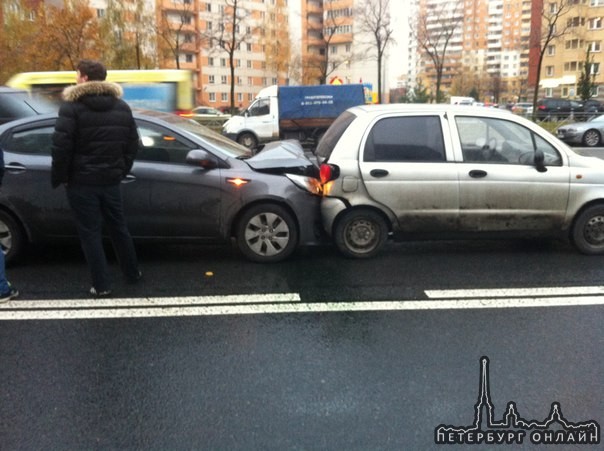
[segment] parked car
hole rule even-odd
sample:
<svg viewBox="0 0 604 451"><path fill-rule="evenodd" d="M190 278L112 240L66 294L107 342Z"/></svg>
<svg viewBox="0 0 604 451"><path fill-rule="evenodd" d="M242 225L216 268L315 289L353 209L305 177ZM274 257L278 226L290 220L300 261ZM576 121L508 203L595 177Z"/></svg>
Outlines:
<svg viewBox="0 0 604 451"><path fill-rule="evenodd" d="M536 105L537 112L536 113L536 118L540 120L554 120L554 121L567 118L573 113L580 113L583 111L583 107L582 103L573 100L556 98L539 99Z"/></svg>
<svg viewBox="0 0 604 451"><path fill-rule="evenodd" d="M604 105L599 101L595 99L589 99L584 101L582 105L582 111L586 117L593 117L594 115L598 115L604 112Z"/></svg>
<svg viewBox="0 0 604 451"><path fill-rule="evenodd" d="M596 147L602 145L602 137L604 134L604 115L598 115L584 122L576 122L559 127L556 132L556 136L561 140L570 145L582 145L586 147Z"/></svg>
<svg viewBox="0 0 604 451"><path fill-rule="evenodd" d="M538 125L522 117L498 110L447 105L392 104L361 106L349 109L338 118L325 134L316 151L324 187L321 210L324 229L332 238L337 248L346 256L364 258L374 256L390 237L400 240L420 239L522 237L569 237L579 251L588 254L604 254L604 161L597 158L580 156Z"/></svg>
<svg viewBox="0 0 604 451"><path fill-rule="evenodd" d="M194 122L172 114L156 112L134 112L140 137L140 149L131 172L123 182L124 207L131 233L136 240L158 240L164 242L190 241L211 243L228 242L234 238L242 254L251 260L259 262L276 262L288 257L297 246L318 243L320 238L319 207L320 184L316 177L318 169L305 155L299 144L294 141L278 142L264 148L261 153L253 156L250 150ZM3 151L6 168L0 199L0 242L9 261L18 257L27 242L56 241L62 239L76 239L76 232L64 191L50 189L51 139L56 119L56 115L45 115L19 120L0 126L0 147Z"/></svg>
<svg viewBox="0 0 604 451"><path fill-rule="evenodd" d="M3 86L0 86L0 124L2 124L20 118L53 112L57 108L50 103L32 98L27 91L12 88Z"/></svg>
<svg viewBox="0 0 604 451"><path fill-rule="evenodd" d="M212 107L202 106L198 106L192 110L190 114L185 115L186 117L190 117L194 119L220 119L225 121L231 117L231 114L224 113L217 109Z"/></svg>
<svg viewBox="0 0 604 451"><path fill-rule="evenodd" d="M533 104L530 102L518 102L511 107L511 111L515 114L524 115L522 116L528 117L532 115L533 111Z"/></svg>

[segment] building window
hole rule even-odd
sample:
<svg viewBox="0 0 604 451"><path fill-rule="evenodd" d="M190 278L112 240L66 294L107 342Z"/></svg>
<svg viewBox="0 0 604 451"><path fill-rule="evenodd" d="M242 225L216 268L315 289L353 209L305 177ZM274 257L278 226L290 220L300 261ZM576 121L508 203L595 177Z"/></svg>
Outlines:
<svg viewBox="0 0 604 451"><path fill-rule="evenodd" d="M591 63L590 72L592 75L596 75L600 73L599 69L600 65L600 63Z"/></svg>
<svg viewBox="0 0 604 451"><path fill-rule="evenodd" d="M596 53L601 52L601 41L594 41L590 43L589 47L589 51L592 53Z"/></svg>
<svg viewBox="0 0 604 451"><path fill-rule="evenodd" d="M548 77L554 76L554 66L546 66L546 76L550 76Z"/></svg>
<svg viewBox="0 0 604 451"><path fill-rule="evenodd" d="M547 55L550 56L556 55L555 54L555 45L548 45L547 48Z"/></svg>
<svg viewBox="0 0 604 451"><path fill-rule="evenodd" d="M186 54L185 57L185 61L188 63L192 63L193 61L193 55L191 54Z"/></svg>
<svg viewBox="0 0 604 451"><path fill-rule="evenodd" d="M226 75L222 75L221 78L221 84L225 84L225 86L228 82L228 77Z"/></svg>
<svg viewBox="0 0 604 451"><path fill-rule="evenodd" d="M545 97L548 98L553 97L553 88L545 88Z"/></svg>
<svg viewBox="0 0 604 451"><path fill-rule="evenodd" d="M223 102L227 102L228 100L228 93L221 93L221 101Z"/></svg>
<svg viewBox="0 0 604 451"><path fill-rule="evenodd" d="M214 59L213 57L209 57L208 60L208 64L209 66L213 66L214 64Z"/></svg>
<svg viewBox="0 0 604 451"><path fill-rule="evenodd" d="M209 101L212 102L216 102L216 94L214 93L209 93Z"/></svg>
<svg viewBox="0 0 604 451"><path fill-rule="evenodd" d="M210 84L214 84L215 82L215 76L213 75L209 75L208 79L208 83Z"/></svg>
<svg viewBox="0 0 604 451"><path fill-rule="evenodd" d="M221 58L220 60L220 64L222 67L226 67L226 60L225 58Z"/></svg>
<svg viewBox="0 0 604 451"><path fill-rule="evenodd" d="M602 18L600 17L595 17L597 18L593 18L589 19L588 25L588 29L601 29L602 27Z"/></svg>

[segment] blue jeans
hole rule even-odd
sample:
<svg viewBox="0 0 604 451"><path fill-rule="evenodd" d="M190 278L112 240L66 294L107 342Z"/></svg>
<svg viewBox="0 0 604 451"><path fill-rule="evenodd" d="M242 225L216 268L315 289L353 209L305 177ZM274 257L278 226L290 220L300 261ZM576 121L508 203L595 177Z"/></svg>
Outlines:
<svg viewBox="0 0 604 451"><path fill-rule="evenodd" d="M6 278L5 263L5 257L4 253L2 249L0 249L0 294L4 294L9 292L10 288L8 284L8 282Z"/></svg>
<svg viewBox="0 0 604 451"><path fill-rule="evenodd" d="M76 225L82 248L88 264L94 288L99 292L110 290L111 286L106 256L104 250L102 232L104 223L107 228L123 274L128 279L135 280L139 273L138 263L135 248L124 217L120 185L85 185L69 184L66 189L68 200L76 221Z"/></svg>

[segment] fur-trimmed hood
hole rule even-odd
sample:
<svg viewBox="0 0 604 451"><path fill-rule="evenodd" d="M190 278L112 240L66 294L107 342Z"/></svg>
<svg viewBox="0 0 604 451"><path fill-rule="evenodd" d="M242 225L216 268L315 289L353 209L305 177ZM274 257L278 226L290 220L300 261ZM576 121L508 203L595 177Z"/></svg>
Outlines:
<svg viewBox="0 0 604 451"><path fill-rule="evenodd" d="M65 88L62 94L64 101L73 102L79 101L83 96L109 96L117 98L121 98L123 94L123 89L119 84L103 81L89 81L84 83L78 84Z"/></svg>

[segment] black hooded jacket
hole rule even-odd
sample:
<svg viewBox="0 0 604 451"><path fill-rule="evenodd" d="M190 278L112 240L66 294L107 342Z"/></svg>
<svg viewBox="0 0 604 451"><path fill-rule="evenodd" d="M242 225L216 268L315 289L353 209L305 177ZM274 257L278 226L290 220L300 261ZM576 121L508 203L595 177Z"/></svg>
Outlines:
<svg viewBox="0 0 604 451"><path fill-rule="evenodd" d="M138 149L138 132L130 108L121 98L123 92L122 87L114 83L98 81L90 81L65 88L63 95L64 101L60 107L53 137L51 182L54 188L64 183L91 185L106 185L117 184L127 175L131 168Z"/></svg>

